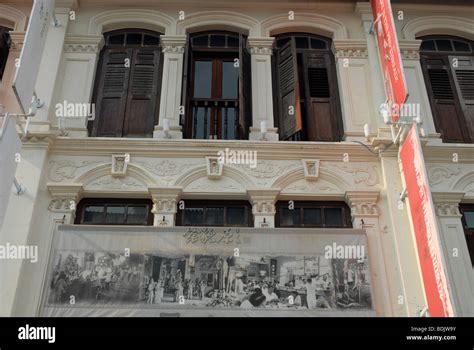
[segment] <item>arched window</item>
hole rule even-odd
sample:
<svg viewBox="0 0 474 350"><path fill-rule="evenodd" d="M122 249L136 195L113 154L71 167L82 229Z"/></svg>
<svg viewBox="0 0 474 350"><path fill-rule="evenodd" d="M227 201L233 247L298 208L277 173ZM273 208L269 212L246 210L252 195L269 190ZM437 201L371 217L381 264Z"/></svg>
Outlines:
<svg viewBox="0 0 474 350"><path fill-rule="evenodd" d="M9 31L12 29L2 26L0 26L0 80L2 79L8 58L11 41L9 35Z"/></svg>
<svg viewBox="0 0 474 350"><path fill-rule="evenodd" d="M428 36L422 38L421 51L421 62L436 128L441 135L444 142L467 143L474 143L474 42L466 39L444 36Z"/></svg>
<svg viewBox="0 0 474 350"><path fill-rule="evenodd" d="M334 57L331 51L331 40L321 36L299 33L288 33L276 36L274 60L274 85L275 109L277 117L276 123L279 129L280 139L290 141L340 141L343 134L342 120L341 116Z"/></svg>
<svg viewBox="0 0 474 350"><path fill-rule="evenodd" d="M250 57L246 45L246 37L242 34L223 31L213 31L190 34L186 57L186 63L184 81L184 100L186 104L184 120L180 121L185 131L185 137L195 139L247 139L251 116L251 92Z"/></svg>
<svg viewBox="0 0 474 350"><path fill-rule="evenodd" d="M161 85L161 62L160 33L138 29L128 29L105 33L105 47L101 50L95 84L94 101L96 105L96 117L90 126L91 136L124 137L152 137L154 128L158 123L159 94Z"/></svg>

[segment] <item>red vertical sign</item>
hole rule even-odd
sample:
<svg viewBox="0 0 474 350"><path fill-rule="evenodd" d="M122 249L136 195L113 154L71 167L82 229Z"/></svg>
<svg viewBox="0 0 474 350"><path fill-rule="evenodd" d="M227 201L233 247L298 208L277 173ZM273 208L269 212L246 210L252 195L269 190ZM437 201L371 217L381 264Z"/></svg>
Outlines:
<svg viewBox="0 0 474 350"><path fill-rule="evenodd" d="M403 170L410 207L411 217L415 235L418 254L430 316L441 317L454 316L450 295L446 273L444 268L441 244L439 238L437 223L425 168L425 164L417 129L416 125L413 125L400 152L400 157L402 162Z"/></svg>
<svg viewBox="0 0 474 350"><path fill-rule="evenodd" d="M391 7L390 0L371 0L372 11L374 18L374 27L376 31L381 65L387 98L387 102L390 107L395 104L398 108L389 108L392 112L392 122L396 122L399 118L399 112L408 95L399 48Z"/></svg>

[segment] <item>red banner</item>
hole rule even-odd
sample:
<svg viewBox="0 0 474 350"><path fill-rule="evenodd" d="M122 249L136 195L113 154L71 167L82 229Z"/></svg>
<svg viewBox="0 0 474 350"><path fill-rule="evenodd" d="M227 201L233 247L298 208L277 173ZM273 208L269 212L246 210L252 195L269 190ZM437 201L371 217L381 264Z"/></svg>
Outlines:
<svg viewBox="0 0 474 350"><path fill-rule="evenodd" d="M450 317L454 316L443 259L436 218L427 176L424 159L416 125L413 125L400 152L409 203L412 222L415 235L418 254L430 316L439 317Z"/></svg>
<svg viewBox="0 0 474 350"><path fill-rule="evenodd" d="M397 37L391 7L390 0L371 0L371 4L374 18L374 25L377 35L377 40L382 71L384 80L387 99L392 115L392 122L397 122L402 105L404 104L408 95ZM391 108L395 104L398 108Z"/></svg>

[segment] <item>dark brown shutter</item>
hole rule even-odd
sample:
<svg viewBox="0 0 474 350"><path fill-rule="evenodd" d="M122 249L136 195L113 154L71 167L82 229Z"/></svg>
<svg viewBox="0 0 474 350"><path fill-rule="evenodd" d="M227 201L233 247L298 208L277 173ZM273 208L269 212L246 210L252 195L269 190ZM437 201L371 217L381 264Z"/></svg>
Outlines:
<svg viewBox="0 0 474 350"><path fill-rule="evenodd" d="M458 101L458 96L449 66L450 66L448 58L437 55L422 55L421 60L425 82L430 100L433 115L437 131L441 133L442 138L444 142L468 142L469 137L465 125L463 114Z"/></svg>
<svg viewBox="0 0 474 350"><path fill-rule="evenodd" d="M241 34L239 36L239 139L244 140L248 139L248 135L249 127L251 123L251 61L250 54L247 49L246 41L246 37Z"/></svg>
<svg viewBox="0 0 474 350"><path fill-rule="evenodd" d="M278 51L276 56L277 78L279 109L279 129L280 139L285 140L302 129L302 122L300 96L298 76L298 69L295 39L291 37L291 40L281 47ZM290 107L292 107L294 113L290 115Z"/></svg>
<svg viewBox="0 0 474 350"><path fill-rule="evenodd" d="M157 121L158 110L157 112L160 80L159 78L160 54L160 50L156 48L155 49L147 48L133 49L133 57L130 68L130 81L128 91L126 110L123 128L123 136L132 137L152 137L154 128Z"/></svg>
<svg viewBox="0 0 474 350"><path fill-rule="evenodd" d="M308 53L303 55L303 71L306 77L305 86L307 111L306 112L306 132L309 141L339 141L342 134L342 125L338 108L339 101L337 87L337 80L332 59L329 53Z"/></svg>
<svg viewBox="0 0 474 350"><path fill-rule="evenodd" d="M99 81L97 86L96 109L96 119L94 122L92 136L98 136L121 137L125 114L129 81L130 68L126 67L126 59L129 59L130 65L132 60L132 49L122 48L118 49L104 49L99 70Z"/></svg>
<svg viewBox="0 0 474 350"><path fill-rule="evenodd" d="M193 121L192 109L190 105L191 94L190 94L192 83L191 85L192 73L193 57L191 40L189 37L185 50L183 71L182 90L181 105L185 107L185 114L180 116L180 125L184 128L185 138L192 138L192 119Z"/></svg>
<svg viewBox="0 0 474 350"><path fill-rule="evenodd" d="M466 56L449 56L450 65L452 70L456 89L458 95L460 106L464 116L464 120L467 126L469 133L469 140L465 140L468 142L474 142L474 57Z"/></svg>

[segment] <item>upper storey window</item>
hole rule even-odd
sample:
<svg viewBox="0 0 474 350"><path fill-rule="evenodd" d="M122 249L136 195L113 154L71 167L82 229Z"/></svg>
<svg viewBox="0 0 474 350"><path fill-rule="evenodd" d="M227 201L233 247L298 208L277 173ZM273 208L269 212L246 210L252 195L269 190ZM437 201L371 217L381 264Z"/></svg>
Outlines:
<svg viewBox="0 0 474 350"><path fill-rule="evenodd" d="M216 31L190 34L186 58L186 63L184 85L184 100L186 104L184 119L180 122L184 127L186 138L199 139L223 139L227 140L240 139L247 139L251 115L251 93L250 56L247 48L245 36L238 33Z"/></svg>
<svg viewBox="0 0 474 350"><path fill-rule="evenodd" d="M8 58L11 41L10 40L9 33L10 29L6 27L0 26L0 80L1 80L3 76Z"/></svg>
<svg viewBox="0 0 474 350"><path fill-rule="evenodd" d="M159 96L161 84L161 60L160 37L159 33L144 30L130 29L105 33L105 45L101 52L96 77L94 99L96 106L96 119L89 125L91 136L120 137L152 137L154 128L158 123Z"/></svg>
<svg viewBox="0 0 474 350"><path fill-rule="evenodd" d="M331 40L327 38L308 34L295 33L276 35L274 61L274 92L276 107L277 122L281 140L292 141L341 141L343 130L340 107L334 57L330 49L331 45Z"/></svg>
<svg viewBox="0 0 474 350"><path fill-rule="evenodd" d="M421 62L436 128L444 142L465 143L474 143L474 44L471 40L444 36L429 36L422 38L421 50Z"/></svg>

